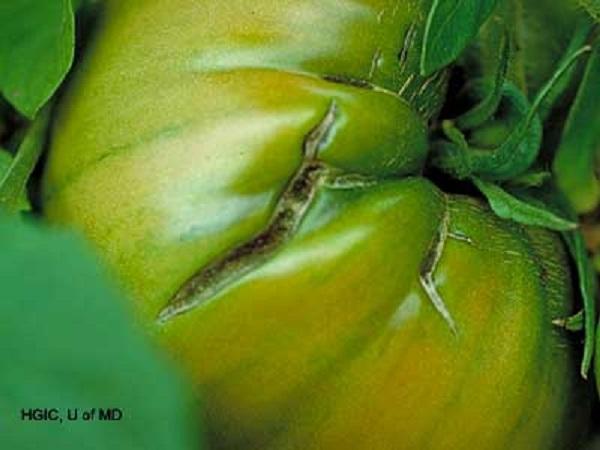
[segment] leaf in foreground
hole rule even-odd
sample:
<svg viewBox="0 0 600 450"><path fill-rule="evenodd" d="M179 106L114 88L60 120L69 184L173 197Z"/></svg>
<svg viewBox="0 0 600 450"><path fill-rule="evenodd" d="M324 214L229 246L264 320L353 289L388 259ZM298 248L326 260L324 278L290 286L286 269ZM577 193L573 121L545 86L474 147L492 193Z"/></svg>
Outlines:
<svg viewBox="0 0 600 450"><path fill-rule="evenodd" d="M197 450L196 422L191 393L165 362L157 356L139 332L134 328L118 293L107 284L104 274L80 240L66 233L44 230L23 222L0 217L0 244L2 251L0 258L0 354L3 369L0 373L0 448L26 450L50 449ZM22 408L58 408L63 422L30 422L21 420ZM81 414L93 408L117 408L123 411L123 419L113 422L82 420ZM66 417L67 408L79 410L79 421L68 421Z"/></svg>

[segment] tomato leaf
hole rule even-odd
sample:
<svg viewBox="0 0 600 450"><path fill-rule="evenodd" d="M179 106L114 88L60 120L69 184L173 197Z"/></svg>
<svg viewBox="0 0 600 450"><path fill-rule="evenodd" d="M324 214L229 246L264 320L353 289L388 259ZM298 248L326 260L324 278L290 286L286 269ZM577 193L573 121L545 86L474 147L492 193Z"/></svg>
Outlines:
<svg viewBox="0 0 600 450"><path fill-rule="evenodd" d="M23 450L84 448L92 450L119 449L198 450L195 417L191 402L192 394L167 363L158 356L135 327L118 292L107 283L107 278L81 240L65 232L49 231L18 220L0 217L0 284L2 291L0 306L0 356L4 365L0 376L0 416L2 420L0 439L1 448ZM21 418L22 411L30 408L56 408L62 420L32 422ZM99 408L119 408L123 416L119 422L99 421ZM85 421L82 414L96 408L95 419ZM68 420L67 410L78 411L78 420Z"/></svg>
<svg viewBox="0 0 600 450"><path fill-rule="evenodd" d="M20 145L16 155L12 160L10 165L4 173L0 173L0 208L10 212L17 212L23 209L23 204L22 200L25 192L27 182L43 150L48 123L50 114L48 109L44 109L30 126L25 135L23 140Z"/></svg>
<svg viewBox="0 0 600 450"><path fill-rule="evenodd" d="M598 204L600 200L600 183L595 172L597 152L600 147L600 104L598 100L600 96L600 48L596 48L590 58L575 101L571 109L563 134L560 146L554 161L554 170L559 186L569 199L576 211L583 213L592 211Z"/></svg>
<svg viewBox="0 0 600 450"><path fill-rule="evenodd" d="M434 0L428 16L425 31L423 48L421 56L421 69L422 75L428 75L448 64L458 57L471 40L476 36L480 27L492 12L499 0Z"/></svg>
<svg viewBox="0 0 600 450"><path fill-rule="evenodd" d="M60 85L72 64L74 53L74 15L70 0L5 0L0 2L0 91L9 102L20 112L29 118L33 118L37 112L48 100Z"/></svg>
<svg viewBox="0 0 600 450"><path fill-rule="evenodd" d="M490 182L474 177L473 182L488 200L492 209L499 217L515 221L527 225L544 227L553 230L560 231L571 230L577 227L577 223L573 221L560 216L550 209L543 206L521 198L509 192L493 182Z"/></svg>

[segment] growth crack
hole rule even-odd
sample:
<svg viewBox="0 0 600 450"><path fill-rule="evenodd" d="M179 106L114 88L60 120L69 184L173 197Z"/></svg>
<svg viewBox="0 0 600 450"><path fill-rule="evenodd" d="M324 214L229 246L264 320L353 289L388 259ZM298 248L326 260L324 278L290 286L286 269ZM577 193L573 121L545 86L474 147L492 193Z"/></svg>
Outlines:
<svg viewBox="0 0 600 450"><path fill-rule="evenodd" d="M446 197L444 194L444 212L440 224L432 242L428 252L422 264L420 272L420 282L423 288L436 310L440 314L451 330L453 334L458 335L458 330L456 324L441 295L440 294L435 283L434 276L436 270L443 253L447 239L450 237L449 229L450 215Z"/></svg>
<svg viewBox="0 0 600 450"><path fill-rule="evenodd" d="M166 307L161 310L157 318L159 323L164 323L175 317L193 309L208 301L229 285L255 269L268 260L285 242L289 241L297 230L313 200L319 187L331 178L330 169L322 162L318 160L319 151L329 142L330 136L338 116L338 106L332 101L323 119L306 135L303 145L303 162L288 183L282 193L266 228L250 240L234 248L221 258L203 268L189 279L170 300Z"/></svg>

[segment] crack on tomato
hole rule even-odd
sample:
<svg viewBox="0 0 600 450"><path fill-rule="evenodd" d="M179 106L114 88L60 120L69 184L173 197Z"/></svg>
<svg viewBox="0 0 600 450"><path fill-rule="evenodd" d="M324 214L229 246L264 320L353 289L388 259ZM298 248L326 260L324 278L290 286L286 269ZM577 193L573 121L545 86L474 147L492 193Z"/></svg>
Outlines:
<svg viewBox="0 0 600 450"><path fill-rule="evenodd" d="M323 79L323 80L337 84L347 85L353 87L371 90L375 90L376 88L379 90L385 90L384 88L375 86L374 84L369 81L364 79L351 77L346 75L338 74L327 74L320 77Z"/></svg>
<svg viewBox="0 0 600 450"><path fill-rule="evenodd" d="M284 244L291 239L305 216L320 186L327 184L335 184L337 179L341 187L353 181L355 186L366 183L366 177L349 178L344 181L344 177L336 176L335 172L318 158L320 150L329 143L331 132L339 115L338 107L334 99L323 118L305 137L303 145L304 158L300 166L290 180L282 193L266 228L250 240L234 248L221 258L205 267L188 279L160 312L157 319L159 323L164 323L175 317L204 304L228 286L264 263Z"/></svg>
<svg viewBox="0 0 600 450"><path fill-rule="evenodd" d="M439 226L423 262L421 266L419 279L422 287L438 313L440 314L454 335L458 335L458 330L455 322L436 286L434 278L435 272L444 251L447 240L450 236L449 229L450 215L447 198L444 194L444 212Z"/></svg>
<svg viewBox="0 0 600 450"><path fill-rule="evenodd" d="M328 188L336 190L359 189L369 187L379 183L380 179L374 176L367 176L359 174L339 174L332 170L331 170L324 179L324 185Z"/></svg>

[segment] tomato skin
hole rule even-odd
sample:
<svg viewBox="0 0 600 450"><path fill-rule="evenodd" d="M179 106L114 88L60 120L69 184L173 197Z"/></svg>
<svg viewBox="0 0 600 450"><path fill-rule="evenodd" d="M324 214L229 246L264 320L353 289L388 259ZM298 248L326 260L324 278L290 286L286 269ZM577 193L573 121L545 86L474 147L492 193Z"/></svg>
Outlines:
<svg viewBox="0 0 600 450"><path fill-rule="evenodd" d="M563 248L555 235L500 220L475 200L445 194L419 175L427 155L426 122L415 101L395 95L417 71L411 50L404 65L397 64L399 51L413 22L422 27L426 1L256 1L249 10L247 1L213 2L132 0L127 2L109 2L98 35L64 101L55 128L44 184L45 210L49 220L79 228L94 243L131 296L140 321L184 368L203 393L210 438L214 448L241 449L540 449L562 449L577 427L568 424L579 390L572 342L550 323L572 312L570 278ZM302 164L307 137L335 106L336 118L317 155L329 171L359 177L356 185L319 184L298 229L256 268L228 284L205 303L159 326L155 317L184 283L202 268L258 235L269 223L290 180ZM423 288L424 267L434 257L440 261L431 273L457 330L440 314ZM433 82L412 89L439 104L443 88Z"/></svg>

